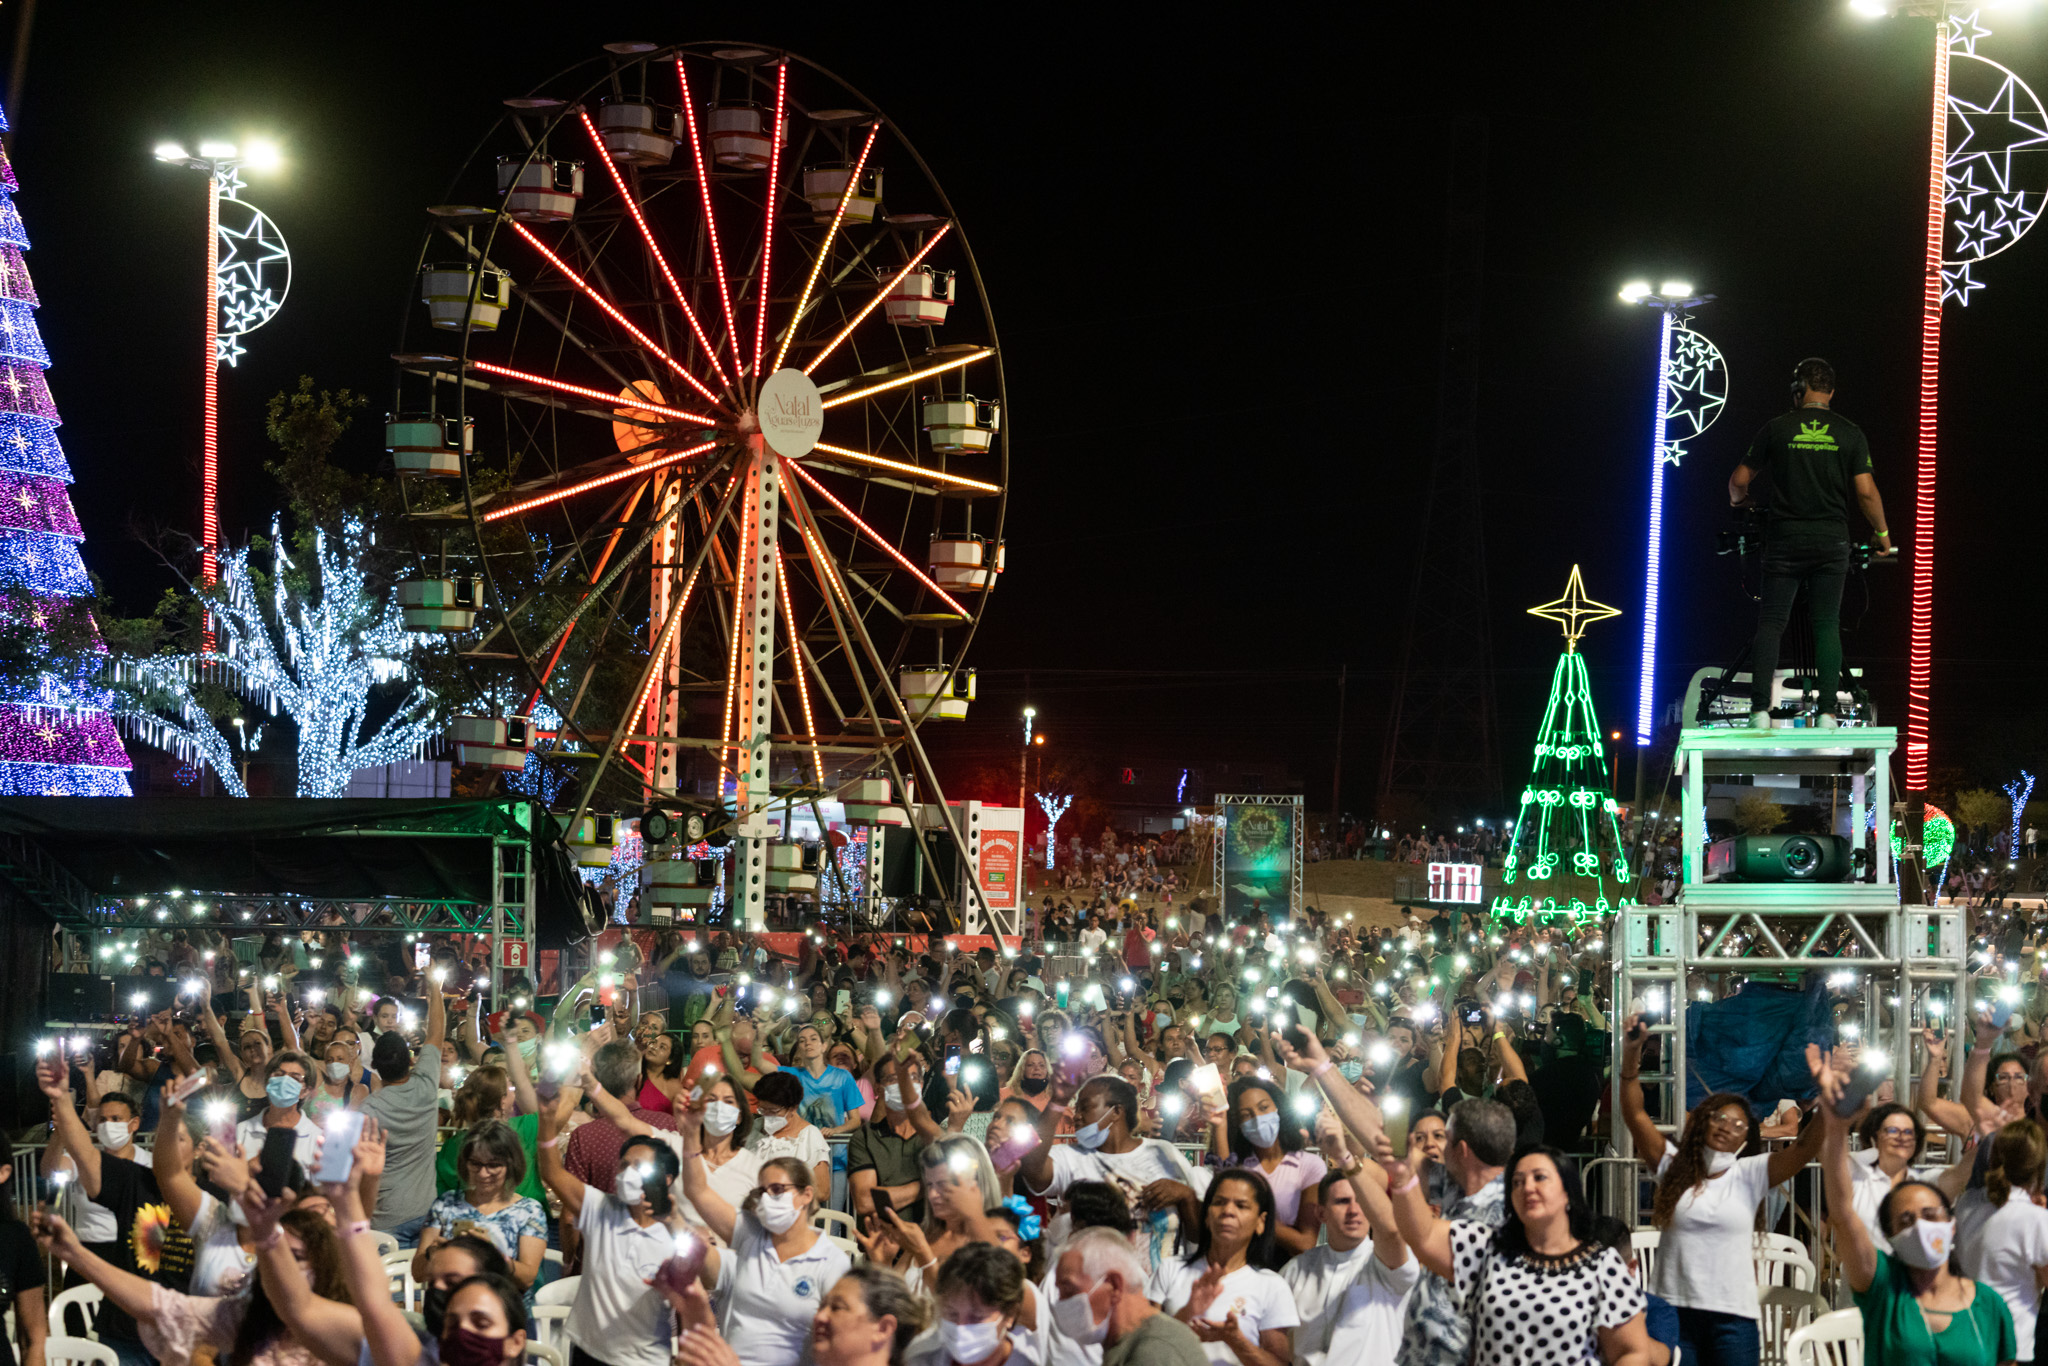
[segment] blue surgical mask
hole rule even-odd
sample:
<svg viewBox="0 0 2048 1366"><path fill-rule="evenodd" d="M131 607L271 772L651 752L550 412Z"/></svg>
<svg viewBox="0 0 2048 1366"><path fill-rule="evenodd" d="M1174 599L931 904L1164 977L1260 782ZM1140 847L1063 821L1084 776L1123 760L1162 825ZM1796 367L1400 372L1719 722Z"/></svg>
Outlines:
<svg viewBox="0 0 2048 1366"><path fill-rule="evenodd" d="M302 1084L295 1078L281 1073L270 1078L266 1084L266 1094L271 1103L277 1108L286 1109L297 1106L302 1094Z"/></svg>
<svg viewBox="0 0 2048 1366"><path fill-rule="evenodd" d="M1073 1136L1075 1145L1087 1151L1099 1150L1107 1140L1109 1130L1105 1122L1098 1121L1076 1130Z"/></svg>
<svg viewBox="0 0 2048 1366"><path fill-rule="evenodd" d="M1269 1147L1276 1142L1280 1129L1281 1117L1277 1111L1269 1111L1240 1122L1240 1133L1256 1147Z"/></svg>
<svg viewBox="0 0 2048 1366"><path fill-rule="evenodd" d="M1353 1058L1346 1060L1338 1065L1338 1070L1347 1082L1356 1083L1364 1072L1364 1064L1362 1060Z"/></svg>

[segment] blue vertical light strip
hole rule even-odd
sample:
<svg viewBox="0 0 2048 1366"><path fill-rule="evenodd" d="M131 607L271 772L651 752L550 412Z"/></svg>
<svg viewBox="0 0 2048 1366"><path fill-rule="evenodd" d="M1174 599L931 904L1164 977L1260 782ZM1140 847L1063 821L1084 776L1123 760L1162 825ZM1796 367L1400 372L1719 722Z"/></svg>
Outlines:
<svg viewBox="0 0 2048 1366"><path fill-rule="evenodd" d="M1654 688L1661 568L1661 529L1663 509L1663 483L1673 323L1671 309L1660 308L1660 332L1652 439L1643 632L1636 727L1638 747L1650 745L1653 732Z"/></svg>

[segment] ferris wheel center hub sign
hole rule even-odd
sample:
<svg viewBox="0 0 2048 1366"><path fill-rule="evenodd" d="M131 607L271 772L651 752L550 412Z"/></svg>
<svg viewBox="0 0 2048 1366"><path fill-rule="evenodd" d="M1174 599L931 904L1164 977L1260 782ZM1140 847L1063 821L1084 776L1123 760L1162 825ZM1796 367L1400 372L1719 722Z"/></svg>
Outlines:
<svg viewBox="0 0 2048 1366"><path fill-rule="evenodd" d="M784 368L769 376L759 391L756 416L763 439L775 453L786 458L799 458L811 452L822 432L823 410L818 388L806 374L794 368Z"/></svg>

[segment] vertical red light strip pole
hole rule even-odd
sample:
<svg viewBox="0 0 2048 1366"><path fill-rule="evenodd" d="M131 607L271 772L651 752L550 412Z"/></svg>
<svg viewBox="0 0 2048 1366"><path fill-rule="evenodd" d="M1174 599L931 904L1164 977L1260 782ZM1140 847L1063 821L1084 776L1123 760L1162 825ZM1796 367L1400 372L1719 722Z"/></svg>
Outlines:
<svg viewBox="0 0 2048 1366"><path fill-rule="evenodd" d="M782 142L780 130L785 117L787 61L778 64L776 95L771 131L771 155L765 199L765 219L759 279L759 293L752 362L755 391L760 388L762 356L768 324L771 255L779 192L779 161Z"/></svg>
<svg viewBox="0 0 2048 1366"><path fill-rule="evenodd" d="M202 584L209 587L217 583L220 540L218 512L218 364L217 360L219 185L215 171L209 165L207 172L206 282L204 340L202 540ZM203 649L209 653L216 648L216 634L211 613L204 618Z"/></svg>
<svg viewBox="0 0 2048 1366"><path fill-rule="evenodd" d="M1949 37L1946 13L1937 13L1922 317L1922 346L1911 599L1905 787L1910 791L1926 791L1929 763L1929 720L1937 431L1941 318L1944 289L1942 266L1945 225L1946 110L1948 101Z"/></svg>

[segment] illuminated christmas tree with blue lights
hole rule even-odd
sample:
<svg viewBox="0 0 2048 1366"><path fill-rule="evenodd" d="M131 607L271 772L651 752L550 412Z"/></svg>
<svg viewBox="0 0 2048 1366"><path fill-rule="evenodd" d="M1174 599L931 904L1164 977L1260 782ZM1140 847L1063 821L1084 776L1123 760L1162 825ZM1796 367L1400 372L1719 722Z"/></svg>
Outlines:
<svg viewBox="0 0 2048 1366"><path fill-rule="evenodd" d="M1619 611L1586 597L1579 567L1573 566L1564 596L1529 611L1561 624L1567 641L1554 671L1551 692L1535 748L1531 777L1521 796L1518 814L1503 860L1503 890L1490 907L1495 918L1521 923L1533 916L1541 921L1586 919L1616 910L1630 879L1615 802L1612 798L1601 729L1593 704L1588 670L1576 646L1588 623L1620 615ZM1561 898L1554 878L1576 877L1579 890L1592 883L1592 902L1575 892Z"/></svg>
<svg viewBox="0 0 2048 1366"><path fill-rule="evenodd" d="M55 432L60 420L43 373L52 362L34 321L38 300L22 255L29 245L13 196L19 188L15 173L0 150L0 595L0 611L18 638L48 645L46 651L28 650L40 663L18 667L0 676L0 795L128 796L131 765L109 712L110 695L100 680L105 650L87 608L77 600L93 591L78 549L84 537L67 492L73 476Z"/></svg>

